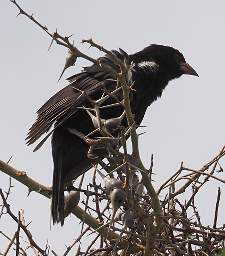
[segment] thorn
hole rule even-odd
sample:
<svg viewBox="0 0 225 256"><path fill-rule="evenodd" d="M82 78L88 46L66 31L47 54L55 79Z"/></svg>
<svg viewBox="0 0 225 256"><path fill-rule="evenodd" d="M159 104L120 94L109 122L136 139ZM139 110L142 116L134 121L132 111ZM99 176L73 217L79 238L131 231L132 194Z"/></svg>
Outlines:
<svg viewBox="0 0 225 256"><path fill-rule="evenodd" d="M33 222L31 221L29 222L28 223L27 225L26 223L26 227L27 227Z"/></svg>
<svg viewBox="0 0 225 256"><path fill-rule="evenodd" d="M28 188L28 192L27 197L31 194L32 190L33 189Z"/></svg>
<svg viewBox="0 0 225 256"><path fill-rule="evenodd" d="M69 49L68 54L66 58L66 61L62 72L58 80L58 83L59 81L63 75L66 69L74 65L77 59L77 55L73 52L70 50Z"/></svg>
<svg viewBox="0 0 225 256"><path fill-rule="evenodd" d="M68 39L72 37L73 36L75 35L73 34L72 34L67 37Z"/></svg>
<svg viewBox="0 0 225 256"><path fill-rule="evenodd" d="M54 41L57 36L58 32L57 34L57 27L56 30L53 34L52 37L52 39L48 48L48 52L49 51Z"/></svg>
<svg viewBox="0 0 225 256"><path fill-rule="evenodd" d="M13 156L14 155L11 155L7 162L8 165L11 160L12 160Z"/></svg>
<svg viewBox="0 0 225 256"><path fill-rule="evenodd" d="M17 17L20 15L24 15L24 12L21 10L19 10L19 14L18 12Z"/></svg>

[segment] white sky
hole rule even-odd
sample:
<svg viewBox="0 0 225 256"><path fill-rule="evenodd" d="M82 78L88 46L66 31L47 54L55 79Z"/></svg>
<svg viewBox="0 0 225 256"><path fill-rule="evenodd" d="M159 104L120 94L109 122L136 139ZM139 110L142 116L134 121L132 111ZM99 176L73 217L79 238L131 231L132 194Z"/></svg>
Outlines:
<svg viewBox="0 0 225 256"><path fill-rule="evenodd" d="M225 143L224 99L225 91L224 79L225 55L225 4L223 0L213 1L178 1L151 1L147 0L137 1L107 1L99 0L55 1L51 0L39 1L20 1L22 7L53 31L56 27L61 34L66 35L74 34L74 39L78 47L95 58L100 52L81 45L80 41L91 37L109 49L116 49L120 47L130 53L137 51L152 43L171 45L181 51L187 60L196 70L201 77L184 76L176 81L172 81L166 89L161 99L151 106L146 115L143 124L149 126L144 130L148 133L143 135L140 140L142 158L146 164L150 165L150 155L154 152L155 160L155 179L158 185L172 174L179 166L181 161L193 168L198 168L211 159L222 147ZM46 34L24 17L16 17L17 9L8 1L1 1L0 30L0 68L1 72L0 81L1 94L0 107L1 126L0 139L0 159L6 161L13 155L12 165L27 172L28 175L46 185L51 185L53 164L51 162L50 139L41 150L35 153L32 152L33 147L26 147L24 139L28 129L35 119L35 112L48 98L66 84L65 78L71 74L80 71L84 62L78 61L76 67L66 71L60 83L56 83L64 64L66 50L59 46L54 45L49 53L47 49L51 40ZM34 238L43 245L47 240L60 255L65 249L65 245L70 243L80 229L78 222L72 217L66 221L64 228L55 227L50 231L49 225L50 215L50 202L41 196L34 193L27 197L27 189L14 180L14 186L10 201L15 214L21 208L25 209L25 215L28 221L32 220L30 228L33 232ZM216 182L211 182L198 199L201 214L206 224L212 224L217 187L224 185ZM7 230L8 235L13 234L16 226L0 221L0 230ZM0 187L7 188L8 177L0 172ZM225 205L222 199L222 205L219 222L224 225L224 215ZM0 250L6 248L6 241L0 235ZM223 199L225 190L221 191ZM224 173L219 176L224 179Z"/></svg>

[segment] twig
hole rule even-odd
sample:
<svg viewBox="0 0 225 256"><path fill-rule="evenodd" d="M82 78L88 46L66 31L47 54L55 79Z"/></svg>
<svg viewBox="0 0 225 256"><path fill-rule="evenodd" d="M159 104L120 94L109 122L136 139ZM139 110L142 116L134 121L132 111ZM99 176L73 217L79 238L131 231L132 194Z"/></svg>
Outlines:
<svg viewBox="0 0 225 256"><path fill-rule="evenodd" d="M91 248L95 243L98 239L99 237L99 235L97 235L90 244L87 248L85 253L84 256L86 256Z"/></svg>
<svg viewBox="0 0 225 256"><path fill-rule="evenodd" d="M29 242L30 242L31 246L35 247L43 256L47 254L46 253L45 250L41 249L36 243L33 239L32 236L32 234L28 231L27 227L23 225L19 219L14 215L10 209L10 207L7 202L3 193L1 189L0 190L0 194L4 204L7 211L7 212L10 216L22 229L28 238Z"/></svg>
<svg viewBox="0 0 225 256"><path fill-rule="evenodd" d="M191 171L191 172L203 175L204 176L209 176L207 177L212 178L225 184L225 180L223 179L221 179L209 173L201 172L203 171L194 170L187 168L182 169L184 170Z"/></svg>
<svg viewBox="0 0 225 256"><path fill-rule="evenodd" d="M67 256L68 254L75 245L76 243L80 241L83 236L87 233L88 230L89 232L90 228L88 226L77 238L71 245L67 247L66 251L64 252L63 256Z"/></svg>
<svg viewBox="0 0 225 256"><path fill-rule="evenodd" d="M51 189L48 187L44 186L27 176L26 172L16 169L11 166L0 160L0 170L11 177L12 177L29 188L29 193L33 191L35 191L50 198L51 193Z"/></svg>
<svg viewBox="0 0 225 256"><path fill-rule="evenodd" d="M201 173L198 173L194 175L192 179L191 179L180 188L173 194L173 197L175 197L180 194L184 192L189 185L200 177L204 171L208 170L209 167L216 162L218 162L220 158L221 159L225 154L225 145L216 157L215 157L209 162L203 166L200 170Z"/></svg>
<svg viewBox="0 0 225 256"><path fill-rule="evenodd" d="M11 238L1 231L0 230L0 234L2 234L6 239L10 241L10 243L7 248L4 254L2 255L5 256L8 254L8 253L13 243L15 245L16 245L15 241L16 235L16 231L15 233L13 237L14 238ZM26 252L22 249L24 248L20 248L21 252L22 252L23 256L27 256ZM12 241L12 244L11 243Z"/></svg>
<svg viewBox="0 0 225 256"><path fill-rule="evenodd" d="M20 255L19 254L20 244L19 237L20 239L20 231L21 219L20 210L18 213L18 226L16 234L16 256Z"/></svg>
<svg viewBox="0 0 225 256"><path fill-rule="evenodd" d="M158 196L160 193L171 180L175 179L176 181L176 177L182 172L183 167L183 163L182 161L179 169L179 170L173 174L170 178L163 183L158 190L157 192Z"/></svg>
<svg viewBox="0 0 225 256"><path fill-rule="evenodd" d="M131 133L132 151L132 155L138 162L138 167L144 171L146 170L140 158L138 142L138 136L136 132L135 124L133 116L131 109L129 95L129 88L126 80L127 68L125 65L121 65L121 72L118 76L118 82L121 84L123 92L124 102L124 108L126 112L128 127L131 127ZM152 205L156 219L156 221L159 228L161 224L160 216L162 213L160 202L157 194L156 193L154 188L148 176L148 175L143 172L141 173L143 181L143 182L152 200Z"/></svg>
<svg viewBox="0 0 225 256"><path fill-rule="evenodd" d="M213 224L213 228L216 228L217 225L218 213L220 200L221 194L220 186L218 189L217 198L215 210L214 220Z"/></svg>
<svg viewBox="0 0 225 256"><path fill-rule="evenodd" d="M13 245L17 235L17 233L16 231L14 235L10 240L10 242L7 247L4 253L3 252L3 256L6 256L8 253L12 245Z"/></svg>

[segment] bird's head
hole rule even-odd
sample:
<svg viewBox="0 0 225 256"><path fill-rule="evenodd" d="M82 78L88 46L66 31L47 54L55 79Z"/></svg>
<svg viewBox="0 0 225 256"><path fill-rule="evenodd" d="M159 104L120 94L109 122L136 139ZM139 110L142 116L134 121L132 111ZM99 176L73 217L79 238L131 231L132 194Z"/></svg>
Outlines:
<svg viewBox="0 0 225 256"><path fill-rule="evenodd" d="M187 63L182 53L181 54L178 50L171 47L167 46L152 44L144 49L142 52L141 57L146 62L146 66L148 61L153 63L157 66L163 71L167 73L169 77L169 80L180 77L181 75L185 74L189 75L198 76L197 72Z"/></svg>

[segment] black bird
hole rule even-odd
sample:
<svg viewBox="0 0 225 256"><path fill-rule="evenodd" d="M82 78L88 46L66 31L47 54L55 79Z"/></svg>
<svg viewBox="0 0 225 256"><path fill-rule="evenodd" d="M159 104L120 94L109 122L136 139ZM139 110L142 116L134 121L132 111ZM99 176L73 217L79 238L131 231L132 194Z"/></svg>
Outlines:
<svg viewBox="0 0 225 256"><path fill-rule="evenodd" d="M38 116L36 121L30 129L27 138L27 144L32 144L45 133L49 132L50 128L54 125L52 133L52 153L54 165L52 196L52 204L51 208L53 223L60 222L62 226L64 222L64 189L66 185L92 167L92 160L87 157L89 146L78 136L71 131L76 130L86 135L95 130L90 114L85 110L77 107L90 106L90 102L87 98L87 95L93 99L99 99L105 91L114 91L117 87L117 83L109 73L97 64L93 64L92 66L86 67L83 71L68 78L69 85L58 92L45 103L37 112ZM199 76L196 72L185 60L184 56L177 50L169 46L157 45L153 44L136 53L129 55L122 50L118 51L112 51L112 53L122 60L126 59L132 66L129 72L129 81L133 83L131 94L131 106L136 124L140 125L147 108L160 96L170 80L177 78L184 74ZM100 114L101 118L105 120L122 116L124 109L120 104L113 107L101 109ZM101 63L109 64L109 66L118 71L118 66L114 64L112 58L107 56L100 58ZM103 104L112 104L117 101L112 97ZM51 132L50 132L38 146L42 145ZM126 126L126 119L124 116L123 123ZM121 91L119 97L121 100ZM81 92L85 90L85 94Z"/></svg>

